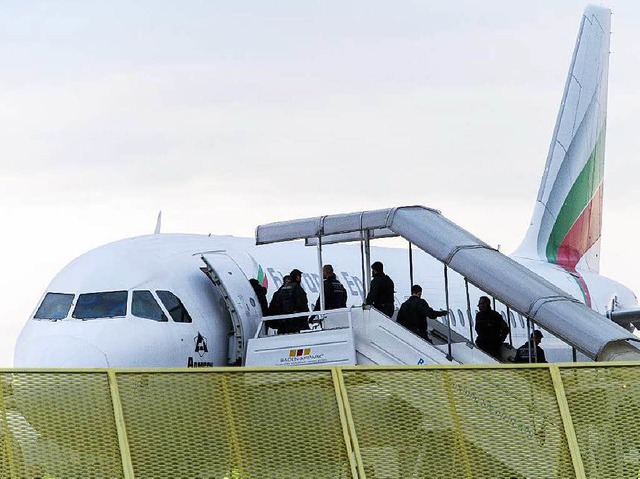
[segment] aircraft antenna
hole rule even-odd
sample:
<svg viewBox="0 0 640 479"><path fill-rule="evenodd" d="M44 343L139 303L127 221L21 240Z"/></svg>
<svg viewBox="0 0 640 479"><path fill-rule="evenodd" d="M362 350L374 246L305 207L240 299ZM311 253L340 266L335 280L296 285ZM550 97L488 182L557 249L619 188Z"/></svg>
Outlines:
<svg viewBox="0 0 640 479"><path fill-rule="evenodd" d="M160 234L161 230L161 224L162 214L161 209L158 214L155 228L154 233L155 234Z"/></svg>

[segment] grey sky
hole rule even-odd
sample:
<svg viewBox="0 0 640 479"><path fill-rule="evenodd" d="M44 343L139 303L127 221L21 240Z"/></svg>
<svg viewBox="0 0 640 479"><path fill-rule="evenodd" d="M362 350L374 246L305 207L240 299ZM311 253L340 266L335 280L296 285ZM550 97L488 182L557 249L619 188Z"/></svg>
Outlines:
<svg viewBox="0 0 640 479"><path fill-rule="evenodd" d="M297 217L407 204L432 205L484 240L509 252L517 246L529 221L584 3L576 1L457 1L453 2L307 1L189 1L183 2L67 1L31 2L14 0L0 3L0 211L4 223L0 260L4 270L0 283L3 305L0 365L10 365L15 337L52 276L71 259L102 243L153 231L157 211L163 209L163 231L250 235L258 223ZM602 271L640 292L640 254L630 241L637 233L635 182L640 168L633 157L640 148L635 119L640 102L636 84L639 55L640 7L631 1L615 1L611 58Z"/></svg>

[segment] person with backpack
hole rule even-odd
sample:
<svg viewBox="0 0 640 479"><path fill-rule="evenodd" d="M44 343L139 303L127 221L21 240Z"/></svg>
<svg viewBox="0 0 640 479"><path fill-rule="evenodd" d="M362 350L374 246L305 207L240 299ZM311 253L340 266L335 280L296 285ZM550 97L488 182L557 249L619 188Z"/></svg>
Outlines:
<svg viewBox="0 0 640 479"><path fill-rule="evenodd" d="M531 335L530 340L521 345L517 350L514 362L519 363L547 363L544 351L539 345L544 336L540 330L534 330Z"/></svg>
<svg viewBox="0 0 640 479"><path fill-rule="evenodd" d="M306 293L301 284L301 278L303 273L298 269L293 269L290 274L290 282L281 287L276 298L277 303L274 305L274 311L278 311L278 314L289 314L309 311L309 306ZM278 334L289 333L294 333L309 329L308 315L297 317L279 321L278 330Z"/></svg>

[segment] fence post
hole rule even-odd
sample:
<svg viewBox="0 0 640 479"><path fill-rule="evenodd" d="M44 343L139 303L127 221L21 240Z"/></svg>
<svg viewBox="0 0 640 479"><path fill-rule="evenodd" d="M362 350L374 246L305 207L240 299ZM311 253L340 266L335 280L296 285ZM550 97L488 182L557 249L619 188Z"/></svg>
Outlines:
<svg viewBox="0 0 640 479"><path fill-rule="evenodd" d="M134 475L126 429L119 392L115 371L111 370L107 371L115 422L118 439L123 471L124 479L134 479Z"/></svg>
<svg viewBox="0 0 640 479"><path fill-rule="evenodd" d="M335 393L346 447L349 458L350 469L353 479L365 479L365 475L363 463L356 435L355 434L355 428L349 407L348 402L346 387L341 369L337 367L331 367L332 381L334 385Z"/></svg>
<svg viewBox="0 0 640 479"><path fill-rule="evenodd" d="M567 401L564 387L558 366L550 364L549 368L563 425L576 477L576 479L586 479L584 467L580 453L577 439L573 425Z"/></svg>
<svg viewBox="0 0 640 479"><path fill-rule="evenodd" d="M18 473L16 470L16 460L14 454L14 448L13 446L15 442L8 427L8 419L3 382L5 379L5 375L0 375L0 410L2 422L2 435L0 438L4 446L9 467L10 477L19 477Z"/></svg>

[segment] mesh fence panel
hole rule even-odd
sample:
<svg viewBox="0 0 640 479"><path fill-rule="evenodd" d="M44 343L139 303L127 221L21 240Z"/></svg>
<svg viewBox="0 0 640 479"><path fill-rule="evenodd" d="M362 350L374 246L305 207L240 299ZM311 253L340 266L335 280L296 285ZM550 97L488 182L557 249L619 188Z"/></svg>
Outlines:
<svg viewBox="0 0 640 479"><path fill-rule="evenodd" d="M560 372L586 474L588 478L616 479L640 477L640 424L637 420L640 416L640 369L636 366L618 366L612 365L605 367L560 368Z"/></svg>
<svg viewBox="0 0 640 479"><path fill-rule="evenodd" d="M127 371L115 372L129 448L121 453L132 462L135 478L351 478L350 460L331 369L302 370L294 368L271 371L232 369L201 371ZM516 368L337 368L346 396L344 405L352 420L351 425L367 478L575 478L549 368L524 366ZM20 372L0 371L0 478L124 478L115 419L121 412L114 409L107 372ZM596 365L584 367L565 366L558 368L586 474L590 478L638 478L640 472L640 367L632 365Z"/></svg>
<svg viewBox="0 0 640 479"><path fill-rule="evenodd" d="M548 369L528 368L524 369L471 369L467 370L439 369L345 370L343 375L356 434L367 478L393 477L466 478L564 478L575 477L552 382Z"/></svg>
<svg viewBox="0 0 640 479"><path fill-rule="evenodd" d="M2 424L1 435L2 440L0 478L122 478L123 474L107 373L4 373L0 374L1 390L0 420Z"/></svg>
<svg viewBox="0 0 640 479"><path fill-rule="evenodd" d="M349 461L339 414L337 400L330 371L283 370L275 372L242 371L194 373L118 373L118 382L135 478L344 478L351 477Z"/></svg>

